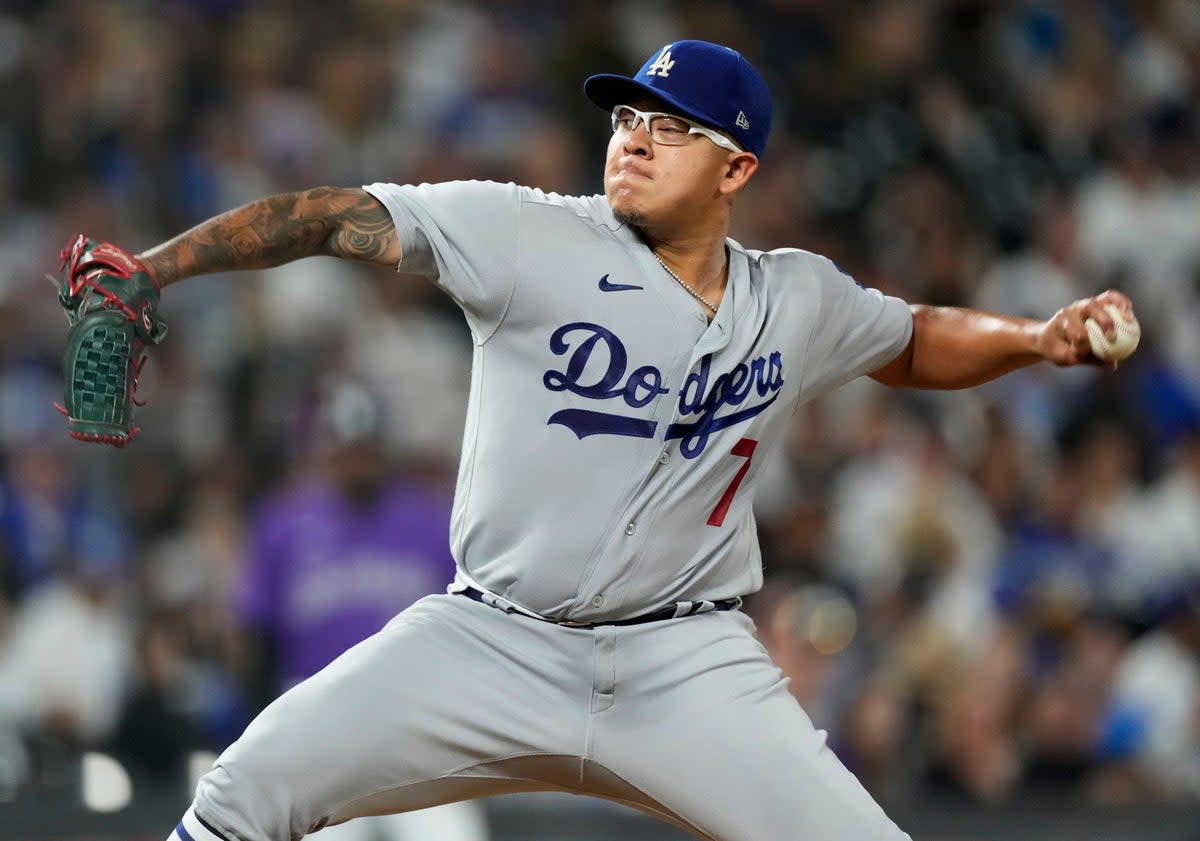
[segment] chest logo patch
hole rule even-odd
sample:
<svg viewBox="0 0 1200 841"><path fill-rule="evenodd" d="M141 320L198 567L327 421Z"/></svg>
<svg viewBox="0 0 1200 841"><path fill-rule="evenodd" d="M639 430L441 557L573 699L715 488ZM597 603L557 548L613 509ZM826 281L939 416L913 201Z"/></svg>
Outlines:
<svg viewBox="0 0 1200 841"><path fill-rule="evenodd" d="M609 275L606 274L599 279L599 290L606 292L613 292L631 290L641 290L645 288L639 285L620 283L616 283L609 281Z"/></svg>
<svg viewBox="0 0 1200 841"><path fill-rule="evenodd" d="M750 420L775 402L784 383L782 353L775 351L738 363L730 371L712 375L712 354L705 355L696 369L689 373L677 394L677 413L682 420L669 424L662 440L680 439L679 453L689 459L702 454L712 434ZM550 369L543 374L543 384L549 391L566 392L595 401L618 400L630 409L639 409L672 392L659 368L647 364L631 370L627 350L618 336L599 324L574 322L561 326L550 336L550 350L555 356L566 357L564 370ZM606 411L573 408L556 411L547 419L547 425L563 425L580 438L602 434L646 438L656 438L659 424L655 420Z"/></svg>

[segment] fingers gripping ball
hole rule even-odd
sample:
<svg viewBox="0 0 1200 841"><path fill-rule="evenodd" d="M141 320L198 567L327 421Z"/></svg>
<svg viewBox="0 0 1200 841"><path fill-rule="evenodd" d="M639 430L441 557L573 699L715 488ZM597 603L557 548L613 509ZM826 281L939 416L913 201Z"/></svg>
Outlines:
<svg viewBox="0 0 1200 841"><path fill-rule="evenodd" d="M70 326L63 360L64 404L56 407L68 417L68 433L78 440L125 446L140 430L133 423L133 406L145 404L136 398L137 381L146 360L146 347L160 343L167 330L156 311L161 292L143 263L122 248L78 236L61 252L62 277L54 280Z"/></svg>
<svg viewBox="0 0 1200 841"><path fill-rule="evenodd" d="M1141 333L1140 326L1135 317L1128 317L1116 306L1110 304L1104 307L1114 322L1116 335L1111 341L1096 321L1090 318L1084 321L1093 355L1104 361L1118 361L1126 358L1132 354L1138 345Z"/></svg>

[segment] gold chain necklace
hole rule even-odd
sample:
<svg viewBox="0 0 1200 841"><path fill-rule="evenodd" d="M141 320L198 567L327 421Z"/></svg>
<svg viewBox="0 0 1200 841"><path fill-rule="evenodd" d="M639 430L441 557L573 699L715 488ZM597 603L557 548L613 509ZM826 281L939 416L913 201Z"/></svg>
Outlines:
<svg viewBox="0 0 1200 841"><path fill-rule="evenodd" d="M685 290L714 314L717 312L717 308L699 293L691 286L680 278L662 259L656 252L652 250L652 254L665 271Z"/></svg>

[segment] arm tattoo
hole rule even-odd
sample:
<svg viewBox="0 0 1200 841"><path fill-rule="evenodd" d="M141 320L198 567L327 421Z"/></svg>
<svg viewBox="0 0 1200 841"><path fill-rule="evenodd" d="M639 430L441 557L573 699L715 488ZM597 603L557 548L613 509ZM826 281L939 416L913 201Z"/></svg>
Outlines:
<svg viewBox="0 0 1200 841"><path fill-rule="evenodd" d="M165 243L140 255L161 287L193 275L224 271L269 268L307 256L324 255L395 265L400 259L399 247L389 212L364 190L321 187L306 191L270 196L208 220Z"/></svg>
<svg viewBox="0 0 1200 841"><path fill-rule="evenodd" d="M365 191L359 190L355 201L336 216L336 224L327 237L325 253L340 257L370 262L384 262L394 267L399 261L398 245L393 221L390 214L382 204Z"/></svg>

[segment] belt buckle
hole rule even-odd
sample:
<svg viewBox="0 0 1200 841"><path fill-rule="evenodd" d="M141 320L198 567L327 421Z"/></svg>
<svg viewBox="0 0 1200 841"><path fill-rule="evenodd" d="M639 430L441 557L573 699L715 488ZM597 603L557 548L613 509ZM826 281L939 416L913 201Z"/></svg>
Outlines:
<svg viewBox="0 0 1200 841"><path fill-rule="evenodd" d="M562 626L576 628L581 628L590 627L594 624L591 621L565 620L557 620L556 623Z"/></svg>

